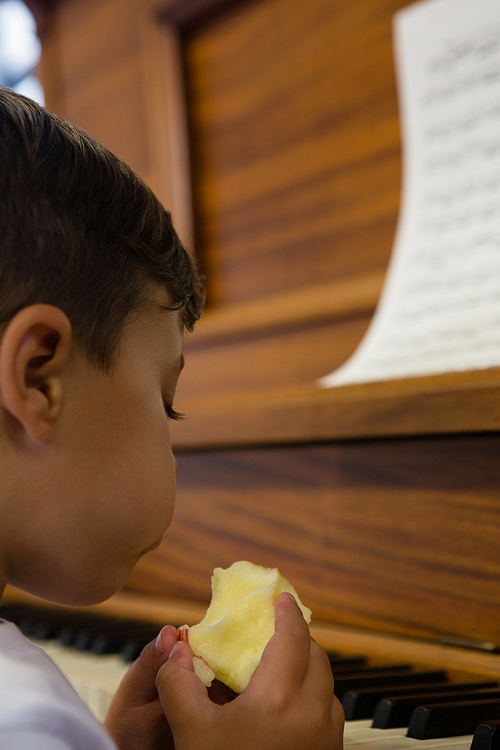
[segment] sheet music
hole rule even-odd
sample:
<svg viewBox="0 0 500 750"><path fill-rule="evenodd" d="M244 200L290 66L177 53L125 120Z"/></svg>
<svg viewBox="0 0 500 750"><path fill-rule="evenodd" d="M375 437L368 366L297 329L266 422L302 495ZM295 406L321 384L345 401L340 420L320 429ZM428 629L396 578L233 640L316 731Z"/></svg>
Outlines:
<svg viewBox="0 0 500 750"><path fill-rule="evenodd" d="M394 17L394 41L403 142L403 191L397 232L384 290L368 332L348 363L318 382L324 387L453 371L500 366L500 0L424 0L403 8Z"/></svg>

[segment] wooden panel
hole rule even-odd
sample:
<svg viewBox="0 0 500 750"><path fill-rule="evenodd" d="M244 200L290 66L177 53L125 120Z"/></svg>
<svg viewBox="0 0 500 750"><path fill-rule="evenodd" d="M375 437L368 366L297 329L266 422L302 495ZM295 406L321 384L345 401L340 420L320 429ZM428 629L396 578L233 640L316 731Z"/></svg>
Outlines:
<svg viewBox="0 0 500 750"><path fill-rule="evenodd" d="M220 446L303 442L402 435L438 434L465 432L498 431L500 427L500 369L493 368L488 370L446 374L419 378L347 386L324 390L314 383L246 392L224 393L182 401L182 406L190 418L172 426L173 444L176 450Z"/></svg>
<svg viewBox="0 0 500 750"><path fill-rule="evenodd" d="M392 244L399 199L399 136L391 41L391 15L403 2L399 0L360 0L353 4L339 0L263 0L238 4L235 10L191 33L185 42L193 133L195 195L200 241L207 261L212 302L220 304L256 297L308 283L344 277L385 267Z"/></svg>
<svg viewBox="0 0 500 750"><path fill-rule="evenodd" d="M42 74L48 108L80 126L107 146L130 165L154 190L167 209L171 211L179 234L188 245L192 245L192 215L181 55L177 27L165 16L160 19L160 11L168 10L169 2L160 0L92 0L85 2L74 0L52 3L48 0L37 0L40 35L42 42Z"/></svg>
<svg viewBox="0 0 500 750"><path fill-rule="evenodd" d="M205 312L196 326L194 335L190 336L186 344L186 350L190 352L199 350L208 346L235 338L243 338L290 328L332 320L370 316L379 298L385 274L380 271L357 276L354 280L329 281L313 285L303 285L298 288L237 304L220 307Z"/></svg>
<svg viewBox="0 0 500 750"><path fill-rule="evenodd" d="M83 5L74 2L61 4L57 18L62 85L64 89L62 107L65 115L114 151L140 173L147 176L150 172L151 155L148 151L148 140L144 137L146 108L145 93L141 78L142 69L140 29L135 21L133 4L118 2L106 3L90 2L84 10Z"/></svg>
<svg viewBox="0 0 500 750"><path fill-rule="evenodd" d="M141 562L130 585L153 594L208 600L211 569L218 565L225 566L237 559L247 559L266 565L279 565L320 620L430 637L447 633L500 642L499 490L500 484L500 435L471 437L406 439L344 444L183 454L179 455L179 498L175 519L161 547Z"/></svg>
<svg viewBox="0 0 500 750"><path fill-rule="evenodd" d="M324 374L331 366L340 365L352 352L368 325L370 316L362 315L357 318L335 322L322 322L302 328L275 332L271 335L230 338L219 342L211 342L211 347L196 349L186 348L186 366L177 390L176 403L182 412L190 409L189 403L204 396L211 398L216 394L223 399L236 393L240 395L241 408L245 409L245 394L260 389L264 399L267 391L279 387L310 382ZM314 356L307 356L308 352L314 352Z"/></svg>

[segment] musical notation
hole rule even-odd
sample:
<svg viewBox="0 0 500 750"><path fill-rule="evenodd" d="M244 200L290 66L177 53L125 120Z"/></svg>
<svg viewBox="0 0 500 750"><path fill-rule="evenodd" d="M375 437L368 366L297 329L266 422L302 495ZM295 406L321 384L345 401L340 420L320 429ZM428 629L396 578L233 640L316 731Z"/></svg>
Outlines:
<svg viewBox="0 0 500 750"><path fill-rule="evenodd" d="M398 228L384 291L369 331L351 359L342 367L319 381L323 387L460 370L481 369L500 365L500 93L500 5L494 0L425 0L403 8L394 18L394 34L403 138L403 193Z"/></svg>

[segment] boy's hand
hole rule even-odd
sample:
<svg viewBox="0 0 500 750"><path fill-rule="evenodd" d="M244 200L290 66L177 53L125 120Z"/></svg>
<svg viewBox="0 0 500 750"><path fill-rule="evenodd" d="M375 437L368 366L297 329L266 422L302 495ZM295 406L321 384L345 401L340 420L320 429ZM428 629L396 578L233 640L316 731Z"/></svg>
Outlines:
<svg viewBox="0 0 500 750"><path fill-rule="evenodd" d="M172 735L161 704L155 682L158 671L167 660L171 650L177 639L177 630L172 626L167 626L161 630L157 640L148 644L126 674L113 698L104 723L105 727L120 750L174 750Z"/></svg>
<svg viewBox="0 0 500 750"><path fill-rule="evenodd" d="M191 650L187 643L179 642L172 651L170 659L158 670L157 683L160 699L172 731L176 750L262 750L341 750L344 720L341 705L334 695L332 671L326 654L310 637L308 629L300 611L292 597L282 593L275 602L276 632L265 649L260 665L244 693L225 705L217 705L210 700L206 689L193 671Z"/></svg>

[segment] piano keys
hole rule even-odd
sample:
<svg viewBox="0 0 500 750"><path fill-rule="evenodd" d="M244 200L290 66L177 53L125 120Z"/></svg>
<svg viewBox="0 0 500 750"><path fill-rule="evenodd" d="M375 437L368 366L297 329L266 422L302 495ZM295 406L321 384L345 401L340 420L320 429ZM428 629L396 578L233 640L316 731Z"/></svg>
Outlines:
<svg viewBox="0 0 500 750"><path fill-rule="evenodd" d="M120 654L95 655L88 651L79 651L72 647L63 646L56 640L42 641L32 640L35 644L40 646L56 664L64 674L80 697L101 723L103 722L113 697L130 664L124 660Z"/></svg>
<svg viewBox="0 0 500 750"><path fill-rule="evenodd" d="M397 726L394 722L398 721L397 707L394 715L387 717L387 713L398 700L407 696L415 699L418 695L421 703L421 696L438 692L452 694L459 691L464 691L469 689L482 690L495 687L499 684L494 680L485 680L470 682L453 682L437 681L416 686L412 685L391 688L389 699L387 688L382 687L354 690L345 694L342 701L346 720L352 720L367 719L373 716L374 721L379 728L390 728ZM378 722L393 722L389 725L382 727Z"/></svg>
<svg viewBox="0 0 500 750"><path fill-rule="evenodd" d="M453 685L454 691L448 691L444 688L440 690L436 688L434 693L428 686L427 692L417 693L410 695L384 698L377 704L373 717L373 726L381 729L394 728L408 726L413 713L421 704L452 703L475 700L476 698L500 700L500 689L493 687L480 687L475 683L458 683Z"/></svg>
<svg viewBox="0 0 500 750"><path fill-rule="evenodd" d="M444 670L415 669L409 664L371 664L364 655L349 656L330 652L330 661L335 679L336 693L342 702L346 716L345 746L360 745L359 750L404 750L442 748L453 750L500 750L500 717L496 712L500 704L500 685L496 680L452 681ZM54 660L99 720L103 721L112 698L131 661L158 632L158 626L144 623L138 620L122 620L111 617L46 607L39 609L24 604L0 605L0 617L13 621ZM472 717L466 731L462 731L466 714ZM464 710L465 695L472 707ZM453 710L459 710L460 721L453 717ZM411 735L420 733L424 740ZM384 720L386 727L379 726ZM383 719L384 712L389 718Z"/></svg>
<svg viewBox="0 0 500 750"><path fill-rule="evenodd" d="M431 750L444 747L448 750L470 750L473 737L469 735L428 740L419 740L407 737L405 731L400 729L385 730L373 728L370 720L355 722L346 722L344 737L344 747L354 750Z"/></svg>
<svg viewBox="0 0 500 750"><path fill-rule="evenodd" d="M383 687L387 689L391 686L402 686L409 685L414 686L435 681L442 681L446 679L446 674L442 671L423 671L417 672L413 671L411 665L391 665L383 667L371 668L366 667L362 670L347 672L340 672L335 669L335 662L330 661L335 677L335 692L341 701L350 690L374 687Z"/></svg>
<svg viewBox="0 0 500 750"><path fill-rule="evenodd" d="M421 740L457 735L472 732L484 721L500 719L500 699L496 697L470 700L451 703L434 702L416 707L411 716L407 733L409 737Z"/></svg>
<svg viewBox="0 0 500 750"><path fill-rule="evenodd" d="M480 725L475 731L471 750L500 750L500 721L496 720L497 721L489 721Z"/></svg>
<svg viewBox="0 0 500 750"><path fill-rule="evenodd" d="M65 675L81 698L102 723L105 717L112 698L131 663L139 654L142 648L158 634L159 627L136 620L126 620L52 608L38 608L23 604L17 605L0 605L0 617L15 623L25 635L48 654Z"/></svg>

